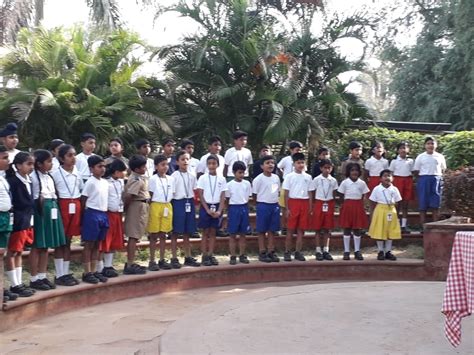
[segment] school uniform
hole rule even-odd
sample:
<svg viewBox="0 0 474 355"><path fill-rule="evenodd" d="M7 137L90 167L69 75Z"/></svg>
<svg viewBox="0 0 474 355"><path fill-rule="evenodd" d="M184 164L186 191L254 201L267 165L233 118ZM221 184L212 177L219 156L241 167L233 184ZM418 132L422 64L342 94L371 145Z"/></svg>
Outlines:
<svg viewBox="0 0 474 355"><path fill-rule="evenodd" d="M70 239L74 236L80 235L81 231L81 204L80 199L83 186L83 182L79 175L77 168L74 166L72 172L68 172L62 166L53 171L51 175L54 181L59 199L59 207L64 228L65 236Z"/></svg>
<svg viewBox="0 0 474 355"><path fill-rule="evenodd" d="M315 198L313 206L313 215L310 226L313 230L330 229L334 229L334 212L335 206L334 195L334 191L338 189L338 184L336 179L330 175L326 179L323 175L319 175L312 180L312 187L315 192Z"/></svg>
<svg viewBox="0 0 474 355"><path fill-rule="evenodd" d="M82 152L76 155L76 167L78 171L80 178L82 179L84 183L92 176L88 163L88 158L94 155L93 153L89 155L87 155Z"/></svg>
<svg viewBox="0 0 474 355"><path fill-rule="evenodd" d="M124 189L124 196L131 195L131 200L129 203L125 212L125 219L124 224L125 234L127 238L140 239L145 234L149 215L149 203L150 195L148 189L149 178L144 175L139 175L132 171Z"/></svg>
<svg viewBox="0 0 474 355"><path fill-rule="evenodd" d="M160 177L157 173L149 179L149 192L152 193L149 217L147 229L148 233L154 233L163 232L167 233L172 231L173 211L171 201L173 197L175 190L174 178L167 175Z"/></svg>
<svg viewBox="0 0 474 355"><path fill-rule="evenodd" d="M124 179L119 179L107 178L108 186L108 190L107 215L109 223L109 227L105 239L101 241L99 248L100 252L108 253L123 249L124 245L124 239L123 224L122 220L124 207L122 196L124 188Z"/></svg>
<svg viewBox="0 0 474 355"><path fill-rule="evenodd" d="M311 175L313 179L321 174L321 169L320 164L321 160L316 160L313 165L311 173ZM333 177L335 177L335 173L334 169L333 169L330 174Z"/></svg>
<svg viewBox="0 0 474 355"><path fill-rule="evenodd" d="M249 166L253 164L253 160L251 152L248 148L243 147L239 150L233 147L227 150L224 156L225 163L228 167L227 175L229 178L234 176L232 168L234 163L237 161L241 161L245 164L246 168L244 175L245 177L249 177Z"/></svg>
<svg viewBox="0 0 474 355"><path fill-rule="evenodd" d="M21 150L19 150L15 148L16 149L10 150L6 153L8 153L8 157L9 161L10 164L14 162L13 161L15 157L20 151Z"/></svg>
<svg viewBox="0 0 474 355"><path fill-rule="evenodd" d="M220 199L222 192L227 190L226 180L223 176L211 175L205 172L199 179L197 184L197 188L203 190L203 198L211 210L218 211L220 203ZM217 229L219 226L220 218L215 218L208 214L205 209L201 206L199 214L198 228L205 229L209 228L213 228Z"/></svg>
<svg viewBox="0 0 474 355"><path fill-rule="evenodd" d="M389 168L393 173L393 184L399 191L402 197L402 200L409 201L414 199L414 195L413 180L412 172L414 163L413 159L409 158L402 158L398 155L397 157L390 162Z"/></svg>
<svg viewBox="0 0 474 355"><path fill-rule="evenodd" d="M293 166L293 161L291 155L290 155L281 159L277 166L282 172L283 179L289 174L292 172L293 172L294 167Z"/></svg>
<svg viewBox="0 0 474 355"><path fill-rule="evenodd" d="M413 170L418 171L417 190L419 208L422 212L432 208L436 209L440 207L442 188L442 176L443 172L446 168L446 162L444 156L438 152L434 152L431 154L424 152L415 159Z"/></svg>
<svg viewBox="0 0 474 355"><path fill-rule="evenodd" d="M373 156L366 161L364 165L364 169L368 171L368 187L371 192L380 182L380 172L385 169L389 168L388 160L382 157L378 159Z"/></svg>
<svg viewBox="0 0 474 355"><path fill-rule="evenodd" d="M254 179L258 176L263 173L263 171L261 167L262 163L262 159L258 159L260 160L255 161L253 165L252 174L252 178ZM273 170L272 172L273 174L277 174L277 166L275 165Z"/></svg>
<svg viewBox="0 0 474 355"><path fill-rule="evenodd" d="M341 228L348 229L364 229L368 227L368 219L364 208L363 195L370 192L365 182L359 178L355 181L353 181L349 178L342 181L337 191L344 194L344 201L340 209L339 224Z"/></svg>
<svg viewBox="0 0 474 355"><path fill-rule="evenodd" d="M60 163L58 159L56 158L58 157L53 157L52 160L52 167L51 172L53 172L59 168L60 167Z"/></svg>
<svg viewBox="0 0 474 355"><path fill-rule="evenodd" d="M150 158L147 158L146 161L146 168L145 175L148 179L149 178L153 175L155 171L155 167L154 160Z"/></svg>
<svg viewBox="0 0 474 355"><path fill-rule="evenodd" d="M9 213L12 207L12 203L10 193L10 187L8 182L4 177L0 176L0 248L5 248L7 247L10 234L13 228L13 214Z"/></svg>
<svg viewBox="0 0 474 355"><path fill-rule="evenodd" d="M207 153L201 157L198 165L195 171L199 174L205 174L209 173L207 166L207 159L211 154L212 153ZM223 174L225 163L224 157L218 154L215 155L217 156L219 163L219 165L216 170L216 175L219 176L223 176Z"/></svg>
<svg viewBox="0 0 474 355"><path fill-rule="evenodd" d="M108 194L109 188L107 180L102 178L99 179L93 176L87 180L87 181L81 194L87 198L83 214L81 230L81 237L83 241L100 241L105 238L109 227L109 223L107 215L108 201Z"/></svg>
<svg viewBox="0 0 474 355"><path fill-rule="evenodd" d="M293 172L288 174L284 180L282 186L283 190L288 190L288 205L287 207L290 211L290 215L287 222L287 229L301 229L305 230L309 228L309 191L313 191L312 180L310 175L304 172L300 173Z"/></svg>
<svg viewBox="0 0 474 355"><path fill-rule="evenodd" d="M250 230L248 200L252 193L252 187L249 181L245 180L238 182L233 180L227 183L227 190L225 191L225 195L229 200L229 204L227 213L228 219L227 231L232 235L237 234L245 234Z"/></svg>
<svg viewBox="0 0 474 355"><path fill-rule="evenodd" d="M401 231L397 216L396 203L402 200L401 196L398 189L392 185L387 188L381 184L372 191L369 199L377 204L374 210L368 234L372 239L385 240L401 239Z"/></svg>
<svg viewBox="0 0 474 355"><path fill-rule="evenodd" d="M197 180L195 176L188 171L184 173L178 170L174 172L171 176L174 180L175 184L175 189L172 202L173 216L173 232L179 234L192 234L196 232L195 206L194 203L194 191L197 187Z"/></svg>
<svg viewBox="0 0 474 355"><path fill-rule="evenodd" d="M266 176L262 173L255 178L252 185L253 193L256 194L256 229L258 233L277 232L280 228L280 207L278 203L279 197L279 192L281 185L279 177L274 173L270 176Z"/></svg>
<svg viewBox="0 0 474 355"><path fill-rule="evenodd" d="M188 172L194 176L197 176L197 168L199 164L199 159L192 157L191 157L189 161L188 168Z"/></svg>

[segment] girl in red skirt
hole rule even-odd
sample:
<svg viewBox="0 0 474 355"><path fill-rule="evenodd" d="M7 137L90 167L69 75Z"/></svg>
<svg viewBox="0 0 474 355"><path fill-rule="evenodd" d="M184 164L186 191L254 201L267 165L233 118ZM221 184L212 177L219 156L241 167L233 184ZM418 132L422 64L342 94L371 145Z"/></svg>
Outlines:
<svg viewBox="0 0 474 355"><path fill-rule="evenodd" d="M360 246L362 230L368 228L368 220L364 206L364 198L370 190L367 185L360 177L362 172L359 164L351 163L346 166L346 179L339 185L338 192L342 195L343 201L340 212L340 219L339 224L344 230L343 240L344 242L344 249L343 260L350 260L350 239L352 234L354 238L354 256L356 260L364 260L360 250Z"/></svg>

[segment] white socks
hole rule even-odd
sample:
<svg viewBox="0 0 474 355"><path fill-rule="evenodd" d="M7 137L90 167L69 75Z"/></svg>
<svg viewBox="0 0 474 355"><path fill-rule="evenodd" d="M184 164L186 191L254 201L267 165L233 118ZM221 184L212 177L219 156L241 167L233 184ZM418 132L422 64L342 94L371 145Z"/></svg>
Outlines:
<svg viewBox="0 0 474 355"><path fill-rule="evenodd" d="M323 248L324 253L325 252L329 252L329 248L330 247L326 246L324 247Z"/></svg>
<svg viewBox="0 0 474 355"><path fill-rule="evenodd" d="M62 269L63 275L65 275L69 274L69 271L70 261L64 261L63 264Z"/></svg>
<svg viewBox="0 0 474 355"><path fill-rule="evenodd" d="M17 286L21 284L21 282L19 282L16 276L16 270L14 269L15 270L6 271L6 273L7 277L10 282L12 286L13 287Z"/></svg>
<svg viewBox="0 0 474 355"><path fill-rule="evenodd" d="M16 279L18 282L18 284L21 284L22 282L22 267L20 266L21 267L16 267L15 269L16 275Z"/></svg>
<svg viewBox="0 0 474 355"><path fill-rule="evenodd" d="M64 274L63 269L64 259L62 258L57 258L59 259L54 259L55 271L57 279L58 278L63 276Z"/></svg>
<svg viewBox="0 0 474 355"><path fill-rule="evenodd" d="M103 255L104 261L104 267L112 267L113 265L113 259L114 253L104 253L104 257Z"/></svg>
<svg viewBox="0 0 474 355"><path fill-rule="evenodd" d="M346 252L350 252L350 240L351 236L349 235L344 235L343 237L344 247L344 251Z"/></svg>
<svg viewBox="0 0 474 355"><path fill-rule="evenodd" d="M104 263L101 259L101 261L97 261L96 271L98 272L102 272L102 271L104 267Z"/></svg>
<svg viewBox="0 0 474 355"><path fill-rule="evenodd" d="M384 249L384 241L378 240L376 242L379 253L381 250L383 253Z"/></svg>
<svg viewBox="0 0 474 355"><path fill-rule="evenodd" d="M34 276L30 276L30 281L33 282L37 281L39 279L38 275Z"/></svg>
<svg viewBox="0 0 474 355"><path fill-rule="evenodd" d="M391 251L392 247L392 240L386 240L385 243L385 252Z"/></svg>
<svg viewBox="0 0 474 355"><path fill-rule="evenodd" d="M360 251L361 237L362 236L354 236L354 251Z"/></svg>
<svg viewBox="0 0 474 355"><path fill-rule="evenodd" d="M401 226L402 228L407 226L407 218L401 218Z"/></svg>
<svg viewBox="0 0 474 355"><path fill-rule="evenodd" d="M321 253L322 252L321 247L317 246L316 248L316 252L319 253Z"/></svg>
<svg viewBox="0 0 474 355"><path fill-rule="evenodd" d="M46 277L46 273L38 273L38 279L41 280L45 279Z"/></svg>

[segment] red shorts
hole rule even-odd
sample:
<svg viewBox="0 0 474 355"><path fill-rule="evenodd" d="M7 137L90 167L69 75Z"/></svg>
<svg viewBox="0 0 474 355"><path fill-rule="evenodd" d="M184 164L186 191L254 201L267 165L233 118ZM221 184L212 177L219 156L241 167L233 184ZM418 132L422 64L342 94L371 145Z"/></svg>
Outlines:
<svg viewBox="0 0 474 355"><path fill-rule="evenodd" d="M122 212L112 212L108 211L107 214L109 221L109 228L106 235L105 239L100 242L99 251L109 253L107 252L113 251L122 250L124 246L124 238L122 216Z"/></svg>
<svg viewBox="0 0 474 355"><path fill-rule="evenodd" d="M367 185L370 191L371 192L372 192L374 188L380 184L380 177L378 176L371 176L367 178L369 179L368 180Z"/></svg>
<svg viewBox="0 0 474 355"><path fill-rule="evenodd" d="M21 252L23 251L25 246L28 245L32 244L34 240L34 232L33 228L29 228L24 230L12 232L9 239L8 246L8 250L12 252Z"/></svg>
<svg viewBox="0 0 474 355"><path fill-rule="evenodd" d="M366 212L365 212L363 199L358 200L344 200L340 211L339 224L340 227L346 229L366 229L368 226L368 220Z"/></svg>
<svg viewBox="0 0 474 355"><path fill-rule="evenodd" d="M64 227L64 231L67 238L71 239L73 236L77 236L81 235L81 206L80 199L59 199L59 205L61 216L63 223ZM74 203L75 207L75 214L69 214L69 205Z"/></svg>
<svg viewBox="0 0 474 355"><path fill-rule="evenodd" d="M287 208L291 211L290 215L287 221L287 229L300 229L307 230L309 227L309 199L288 199L288 204Z"/></svg>
<svg viewBox="0 0 474 355"><path fill-rule="evenodd" d="M327 212L323 212L323 204L325 201L319 200L315 200L313 207L313 215L311 221L311 225L310 223L311 228L317 231L323 229L334 229L334 216L335 202L334 200L326 201L328 205L328 209Z"/></svg>
<svg viewBox="0 0 474 355"><path fill-rule="evenodd" d="M398 188L399 191L403 200L408 201L414 200L414 198L413 177L411 176L404 177L398 176L394 176L393 181L393 185Z"/></svg>

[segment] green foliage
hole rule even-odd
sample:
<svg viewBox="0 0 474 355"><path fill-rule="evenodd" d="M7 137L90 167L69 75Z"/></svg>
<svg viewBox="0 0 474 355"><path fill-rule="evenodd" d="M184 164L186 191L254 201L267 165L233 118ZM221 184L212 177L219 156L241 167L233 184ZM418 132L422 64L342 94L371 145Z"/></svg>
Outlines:
<svg viewBox="0 0 474 355"><path fill-rule="evenodd" d="M465 166L474 166L474 131L463 131L441 137L440 141L440 145L447 162L448 168L455 169Z"/></svg>

